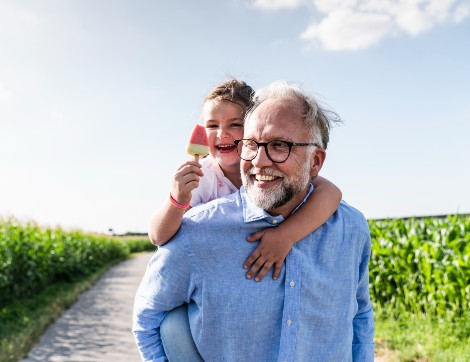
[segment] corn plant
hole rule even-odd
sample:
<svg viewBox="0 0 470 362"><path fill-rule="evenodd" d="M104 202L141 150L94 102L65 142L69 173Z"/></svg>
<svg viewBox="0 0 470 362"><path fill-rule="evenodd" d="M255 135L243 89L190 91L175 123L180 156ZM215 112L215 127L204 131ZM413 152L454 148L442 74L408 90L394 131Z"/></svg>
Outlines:
<svg viewBox="0 0 470 362"><path fill-rule="evenodd" d="M470 216L449 216L444 219L435 218L411 219L396 219L377 221L369 221L372 241L372 254L370 265L371 298L378 309L391 311L396 315L411 314L447 317L458 316L470 308Z"/></svg>
<svg viewBox="0 0 470 362"><path fill-rule="evenodd" d="M147 239L134 240L128 244L127 240L100 235L86 234L80 231L65 231L59 228L53 229L44 229L33 223L22 224L14 219L0 220L0 308L16 299L23 298L38 292L51 283L72 281L77 278L87 275L100 267L105 265L111 261L123 259L129 255L130 251L143 250L149 246L155 249Z"/></svg>

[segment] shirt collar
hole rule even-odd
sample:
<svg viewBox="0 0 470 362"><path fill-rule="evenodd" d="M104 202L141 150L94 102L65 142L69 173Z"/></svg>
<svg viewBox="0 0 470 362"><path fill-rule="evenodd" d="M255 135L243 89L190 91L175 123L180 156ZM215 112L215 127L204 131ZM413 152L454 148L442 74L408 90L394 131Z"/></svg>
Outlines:
<svg viewBox="0 0 470 362"><path fill-rule="evenodd" d="M271 215L267 212L254 204L249 198L246 193L244 186L240 187L240 193L243 209L243 214L244 222L246 223L264 219L272 224L277 224L281 223L284 219L282 215L275 216ZM296 212L301 205L305 203L307 199L313 191L314 188L312 184L310 184L309 189L306 195L302 201L295 207L291 213L291 215Z"/></svg>

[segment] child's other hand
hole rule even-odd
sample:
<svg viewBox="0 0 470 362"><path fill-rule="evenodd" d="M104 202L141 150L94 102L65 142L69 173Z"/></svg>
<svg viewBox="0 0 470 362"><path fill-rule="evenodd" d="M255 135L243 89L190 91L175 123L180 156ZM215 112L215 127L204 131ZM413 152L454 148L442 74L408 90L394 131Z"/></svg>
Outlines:
<svg viewBox="0 0 470 362"><path fill-rule="evenodd" d="M283 262L290 251L294 243L287 239L282 239L278 228L268 228L250 235L247 239L248 241L253 242L260 240L258 247L253 252L244 263L243 267L246 269L250 268L246 275L249 280L256 274L255 281L261 281L274 264L273 279L278 279Z"/></svg>
<svg viewBox="0 0 470 362"><path fill-rule="evenodd" d="M199 179L204 175L201 169L201 164L195 161L187 161L178 168L175 172L172 179L171 195L180 203L185 204L191 202L191 191L198 187L199 183Z"/></svg>

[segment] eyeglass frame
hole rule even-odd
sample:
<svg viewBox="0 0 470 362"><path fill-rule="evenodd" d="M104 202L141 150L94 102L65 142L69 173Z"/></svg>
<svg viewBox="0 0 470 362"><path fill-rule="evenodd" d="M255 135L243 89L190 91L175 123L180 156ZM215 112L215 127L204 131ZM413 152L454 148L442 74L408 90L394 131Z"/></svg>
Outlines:
<svg viewBox="0 0 470 362"><path fill-rule="evenodd" d="M267 142L258 142L254 140L250 139L240 139L238 140L234 140L234 144L236 145L237 153L242 160L247 161L251 161L257 157L261 145L265 148L265 152L269 160L275 163L282 163L286 162L290 155L293 146L314 146L318 148L322 148L316 143L306 143L292 142L281 140L274 140ZM269 154L268 149L268 145L273 142L282 142L288 145L289 149L286 159L283 161L277 161L273 160ZM249 159L242 158L238 150L238 144L243 141L250 141L254 142L257 146L257 151L253 158Z"/></svg>

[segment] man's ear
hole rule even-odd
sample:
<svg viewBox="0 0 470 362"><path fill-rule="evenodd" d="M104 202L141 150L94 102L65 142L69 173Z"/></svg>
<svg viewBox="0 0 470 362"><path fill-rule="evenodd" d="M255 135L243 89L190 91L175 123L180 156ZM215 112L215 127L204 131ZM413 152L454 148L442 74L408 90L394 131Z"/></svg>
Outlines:
<svg viewBox="0 0 470 362"><path fill-rule="evenodd" d="M326 152L324 149L317 147L314 152L311 162L311 165L310 174L312 177L316 177L319 173L321 169L326 158Z"/></svg>

